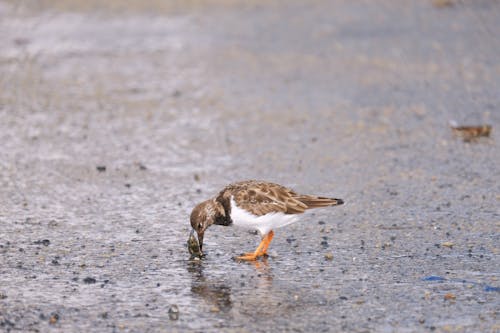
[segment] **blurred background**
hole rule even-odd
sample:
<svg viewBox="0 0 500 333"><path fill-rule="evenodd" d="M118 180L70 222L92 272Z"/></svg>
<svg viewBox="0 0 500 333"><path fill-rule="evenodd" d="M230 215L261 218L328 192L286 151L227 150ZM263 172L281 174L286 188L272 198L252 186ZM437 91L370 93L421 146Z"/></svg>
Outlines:
<svg viewBox="0 0 500 333"><path fill-rule="evenodd" d="M74 0L2 1L0 10L0 330L81 332L244 331L450 332L499 330L500 151L497 145L500 116L500 4L497 0L257 1L220 0L206 1L80 1ZM246 179L261 179L281 183L300 192L344 198L346 205L305 215L301 222L277 231L270 258L254 265L232 261L232 256L255 248L258 236L230 228L212 227L205 236L207 258L201 262L190 261L186 246L189 229L188 216L195 204L216 194L227 183ZM469 139L449 126L490 125L490 136Z"/></svg>

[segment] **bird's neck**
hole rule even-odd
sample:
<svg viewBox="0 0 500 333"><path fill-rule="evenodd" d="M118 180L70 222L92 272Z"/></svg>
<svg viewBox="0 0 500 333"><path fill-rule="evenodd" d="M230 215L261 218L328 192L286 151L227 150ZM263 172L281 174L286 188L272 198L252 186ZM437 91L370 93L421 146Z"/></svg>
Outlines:
<svg viewBox="0 0 500 333"><path fill-rule="evenodd" d="M219 198L214 198L213 201L216 208L216 210L215 208L216 213L214 221L215 221L214 224L227 226L233 223L230 217L230 207L228 204L226 208L225 203L220 201Z"/></svg>

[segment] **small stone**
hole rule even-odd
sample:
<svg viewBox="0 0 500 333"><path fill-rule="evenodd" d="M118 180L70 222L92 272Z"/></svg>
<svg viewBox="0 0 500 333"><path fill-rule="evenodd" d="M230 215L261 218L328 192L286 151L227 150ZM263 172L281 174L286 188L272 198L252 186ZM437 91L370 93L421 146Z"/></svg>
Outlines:
<svg viewBox="0 0 500 333"><path fill-rule="evenodd" d="M46 239L42 239L44 240L38 240L34 242L34 244L39 245L47 246L50 245L50 240Z"/></svg>
<svg viewBox="0 0 500 333"><path fill-rule="evenodd" d="M87 277L82 281L86 284L92 284L96 283L96 279L92 277Z"/></svg>
<svg viewBox="0 0 500 333"><path fill-rule="evenodd" d="M213 306L210 308L210 312L215 313L221 312L220 311L219 307L215 306Z"/></svg>
<svg viewBox="0 0 500 333"><path fill-rule="evenodd" d="M445 242L441 244L443 247L452 248L454 245L454 243L452 242L447 241L449 242Z"/></svg>
<svg viewBox="0 0 500 333"><path fill-rule="evenodd" d="M98 165L100 166L96 166L96 170L100 172L105 172L106 170L106 166L102 165Z"/></svg>
<svg viewBox="0 0 500 333"><path fill-rule="evenodd" d="M53 324L57 323L59 319L59 315L56 313L54 314L52 314L49 319L49 323L53 325Z"/></svg>
<svg viewBox="0 0 500 333"><path fill-rule="evenodd" d="M324 255L325 259L330 261L333 260L333 255L332 253L328 253Z"/></svg>
<svg viewBox="0 0 500 333"><path fill-rule="evenodd" d="M456 298L456 296L452 293L448 293L444 295L444 300L451 301L451 300L455 300Z"/></svg>
<svg viewBox="0 0 500 333"><path fill-rule="evenodd" d="M175 305L171 305L168 311L170 321L171 320L178 320L179 318L179 311L178 306L174 304Z"/></svg>

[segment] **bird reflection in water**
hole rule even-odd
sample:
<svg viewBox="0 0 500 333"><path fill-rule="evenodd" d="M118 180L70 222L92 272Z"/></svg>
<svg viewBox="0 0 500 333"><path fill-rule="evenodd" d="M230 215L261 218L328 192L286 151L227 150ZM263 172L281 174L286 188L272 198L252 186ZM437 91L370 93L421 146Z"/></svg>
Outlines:
<svg viewBox="0 0 500 333"><path fill-rule="evenodd" d="M203 272L203 265L201 261L190 261L188 264L188 270L192 275L191 289L192 293L199 296L208 304L212 307L211 311L218 312L223 312L225 313L231 310L232 306L231 295L231 287L223 282L214 281L206 278Z"/></svg>
<svg viewBox="0 0 500 333"><path fill-rule="evenodd" d="M191 292L200 297L211 307L211 311L226 313L230 311L233 307L232 294L232 287L220 279L215 279L211 277L207 277L204 272L204 265L202 260L190 260L187 265L187 269L191 274L192 278L191 287ZM247 263L256 269L256 275L248 276L248 280L246 280L247 284L242 284L241 290L236 291L237 294L243 292L244 289L252 288L252 292L256 293L264 297L268 297L269 290L272 286L273 277L269 265L267 258L262 258L262 260L250 262ZM247 283L253 281L250 285Z"/></svg>

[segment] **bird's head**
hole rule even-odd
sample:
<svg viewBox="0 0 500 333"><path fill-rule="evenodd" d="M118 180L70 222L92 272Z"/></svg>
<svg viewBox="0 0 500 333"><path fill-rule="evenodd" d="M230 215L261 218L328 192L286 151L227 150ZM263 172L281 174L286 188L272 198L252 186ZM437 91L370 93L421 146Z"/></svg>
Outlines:
<svg viewBox="0 0 500 333"><path fill-rule="evenodd" d="M224 210L221 204L214 199L210 199L199 204L193 209L190 218L190 222L192 227L196 233L198 237L198 241L201 252L202 251L204 234L206 229L211 225L215 223L217 217L224 214Z"/></svg>

